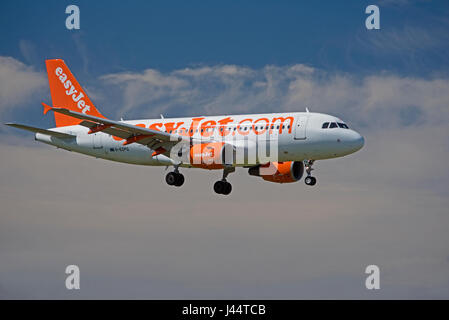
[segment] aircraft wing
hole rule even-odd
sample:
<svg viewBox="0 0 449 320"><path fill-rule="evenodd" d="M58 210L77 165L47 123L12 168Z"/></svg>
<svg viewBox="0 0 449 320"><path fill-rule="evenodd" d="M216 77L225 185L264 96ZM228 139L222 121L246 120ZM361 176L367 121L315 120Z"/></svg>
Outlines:
<svg viewBox="0 0 449 320"><path fill-rule="evenodd" d="M75 138L76 136L64 133L34 127L26 125L13 123L5 123L5 125L6 125L20 129L25 130L36 133L40 133L56 137L57 138L66 139L71 138Z"/></svg>
<svg viewBox="0 0 449 320"><path fill-rule="evenodd" d="M151 129L125 123L89 115L62 108L53 107L49 110L83 120L80 125L90 128L89 133L102 132L125 139L124 145L134 143L138 143L147 146L156 152L152 155L161 154L168 155L171 148L177 143L181 141L190 142L191 138L170 133Z"/></svg>

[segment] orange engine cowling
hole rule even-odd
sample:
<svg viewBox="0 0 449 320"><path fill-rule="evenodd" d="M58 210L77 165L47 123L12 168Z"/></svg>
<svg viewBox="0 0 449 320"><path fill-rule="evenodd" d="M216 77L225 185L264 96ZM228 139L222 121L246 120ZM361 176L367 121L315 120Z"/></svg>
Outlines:
<svg viewBox="0 0 449 320"><path fill-rule="evenodd" d="M214 142L212 143L205 143L192 145L190 149L190 164L194 167L213 170L214 169L223 169L225 164L233 164L234 154L232 146L228 145L223 142Z"/></svg>
<svg viewBox="0 0 449 320"><path fill-rule="evenodd" d="M260 165L249 168L248 172L250 175L259 176L263 178L264 180L276 183L291 183L300 180L304 172L304 167L303 162L299 161L288 161L286 162L271 162L264 165Z"/></svg>

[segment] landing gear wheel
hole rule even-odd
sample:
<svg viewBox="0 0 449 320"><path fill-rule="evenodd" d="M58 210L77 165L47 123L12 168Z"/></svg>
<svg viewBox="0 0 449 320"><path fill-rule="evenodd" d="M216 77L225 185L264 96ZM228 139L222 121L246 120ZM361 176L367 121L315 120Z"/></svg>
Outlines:
<svg viewBox="0 0 449 320"><path fill-rule="evenodd" d="M180 187L184 182L184 177L181 173L177 172L169 172L166 176L166 181L168 185Z"/></svg>
<svg viewBox="0 0 449 320"><path fill-rule="evenodd" d="M224 181L217 181L216 183L215 181L214 188L213 186L215 192L218 194L222 194L224 190L225 186L223 182Z"/></svg>
<svg viewBox="0 0 449 320"><path fill-rule="evenodd" d="M232 186L229 182L225 182L225 186L224 190L222 194L225 195L226 195L230 194L232 190Z"/></svg>
<svg viewBox="0 0 449 320"><path fill-rule="evenodd" d="M216 181L214 185L214 191L218 194L229 195L232 190L232 186L229 182L225 181Z"/></svg>
<svg viewBox="0 0 449 320"><path fill-rule="evenodd" d="M177 173L177 178L175 179L177 179L174 185L177 187L178 187L182 186L185 180L183 175L181 173Z"/></svg>
<svg viewBox="0 0 449 320"><path fill-rule="evenodd" d="M177 180L177 174L174 172L169 172L166 176L165 180L168 185L175 185L175 184Z"/></svg>
<svg viewBox="0 0 449 320"><path fill-rule="evenodd" d="M226 180L227 176L231 173L235 171L235 167L226 165L225 167L224 167L222 180L215 182L213 189L217 194L221 194L226 195L230 194L232 190L232 185L228 182Z"/></svg>
<svg viewBox="0 0 449 320"><path fill-rule="evenodd" d="M311 186L315 185L316 183L316 178L311 176L307 176L305 179L305 184Z"/></svg>

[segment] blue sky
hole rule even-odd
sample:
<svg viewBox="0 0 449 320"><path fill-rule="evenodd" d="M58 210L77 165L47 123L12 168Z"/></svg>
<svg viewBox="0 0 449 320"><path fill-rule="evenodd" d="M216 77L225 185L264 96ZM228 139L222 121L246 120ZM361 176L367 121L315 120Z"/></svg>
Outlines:
<svg viewBox="0 0 449 320"><path fill-rule="evenodd" d="M73 68L78 70L87 64L83 70L95 76L118 71L151 68L167 71L195 64L235 64L258 68L267 65L286 65L300 63L328 70L363 73L371 73L383 70L410 75L427 75L437 72L447 72L449 64L448 25L449 5L448 1L408 1L404 0L368 1L353 0L345 1L117 1L53 1L2 1L0 22L1 34L0 54L23 60L42 69L44 58L61 57L68 61ZM81 31L67 31L64 26L66 4L77 3L81 11ZM364 24L366 6L377 2L381 11L381 31L367 31ZM28 43L28 50L20 46L20 41ZM388 37L395 32L399 38ZM396 46L392 51L392 40Z"/></svg>

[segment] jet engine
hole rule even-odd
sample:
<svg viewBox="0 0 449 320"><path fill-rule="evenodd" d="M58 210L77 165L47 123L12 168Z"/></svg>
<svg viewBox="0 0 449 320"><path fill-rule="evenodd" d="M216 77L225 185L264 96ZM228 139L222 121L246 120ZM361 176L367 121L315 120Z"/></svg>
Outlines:
<svg viewBox="0 0 449 320"><path fill-rule="evenodd" d="M300 180L303 175L304 171L304 166L303 162L299 161L289 161L285 162L271 162L263 165L259 165L249 168L248 172L250 175L262 177L264 180L276 183L290 183L295 182Z"/></svg>

